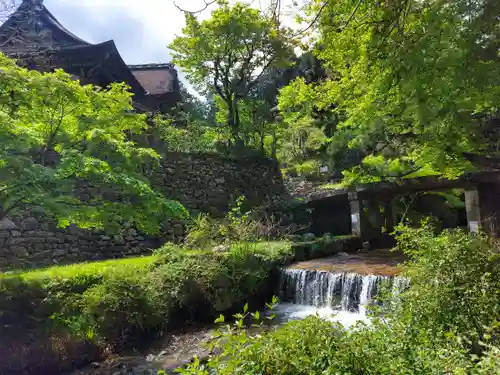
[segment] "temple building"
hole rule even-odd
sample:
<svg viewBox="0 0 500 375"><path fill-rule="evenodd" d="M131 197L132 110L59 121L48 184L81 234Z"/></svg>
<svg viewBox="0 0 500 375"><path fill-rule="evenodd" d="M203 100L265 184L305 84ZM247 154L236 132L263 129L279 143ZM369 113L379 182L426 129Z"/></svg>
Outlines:
<svg viewBox="0 0 500 375"><path fill-rule="evenodd" d="M43 0L23 0L21 4L17 9L0 27L0 51L11 57L16 58L18 62L31 69L46 71L60 68L73 75L83 84L93 84L105 87L114 82L126 82L134 95L133 100L135 109L140 112L166 112L176 104L180 97L179 84L177 72L173 65L169 63L159 64L127 65L120 55L113 40L93 44L83 40L73 34L62 25L58 21L43 4Z"/></svg>

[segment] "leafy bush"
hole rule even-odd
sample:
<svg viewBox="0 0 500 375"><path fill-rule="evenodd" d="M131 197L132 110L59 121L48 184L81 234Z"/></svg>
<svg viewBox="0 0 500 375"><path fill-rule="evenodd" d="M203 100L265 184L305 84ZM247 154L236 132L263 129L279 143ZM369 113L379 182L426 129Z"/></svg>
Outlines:
<svg viewBox="0 0 500 375"><path fill-rule="evenodd" d="M243 212L243 207L245 198L241 195L223 219L218 219L212 218L205 214L199 215L192 223L188 229L188 233L186 237L186 244L190 247L206 247L223 242L230 243L242 241L254 241L258 239L256 231L258 223L250 218L250 212Z"/></svg>
<svg viewBox="0 0 500 375"><path fill-rule="evenodd" d="M93 338L93 329L98 331L94 333L110 342L120 345L126 344L129 340L139 338L148 332L162 331L164 324L168 323L169 303L170 299L149 282L148 274L140 269L117 269L107 276L102 282L88 289L83 293L79 302L81 306L81 316L79 320L84 319L85 326L80 328L87 328L87 337L90 333Z"/></svg>
<svg viewBox="0 0 500 375"><path fill-rule="evenodd" d="M108 346L133 346L147 334L159 334L172 325L180 324L190 319L212 319L221 312L230 312L244 305L245 301L254 301L256 305L271 294L273 283L270 279L279 260L291 247L286 243L269 245L269 252L262 242L259 246L248 244L235 245L229 252L220 253L204 250L189 250L169 244L151 257L119 260L51 268L44 270L13 274L0 275L0 325L27 331L41 328L47 332L62 332L79 339L88 340Z"/></svg>
<svg viewBox="0 0 500 375"><path fill-rule="evenodd" d="M244 241L255 242L263 240L268 240L281 239L301 229L299 226L293 224L285 226L271 215L267 215L257 211L244 211L245 198L241 195L223 219L218 219L212 218L205 214L200 215L194 219L188 229L188 233L185 240L185 244L189 247L194 248L204 248L212 246L222 243L230 244Z"/></svg>
<svg viewBox="0 0 500 375"><path fill-rule="evenodd" d="M319 174L319 169L320 171L321 164L319 161L315 160L309 160L295 166L295 168L299 176L304 176L315 175Z"/></svg>
<svg viewBox="0 0 500 375"><path fill-rule="evenodd" d="M201 214L194 218L188 227L187 234L185 238L185 243L188 247L195 248L213 246L217 240L221 239L220 228L221 224L220 220L215 219L205 214Z"/></svg>
<svg viewBox="0 0 500 375"><path fill-rule="evenodd" d="M405 309L401 312L409 315L416 326L437 332L454 332L475 343L484 340L487 328L500 319L500 251L497 243L483 236L473 236L461 230L444 231L436 236L431 226L418 229L408 229L402 232L398 240L399 246L411 259L405 273L411 278L413 287L405 294Z"/></svg>

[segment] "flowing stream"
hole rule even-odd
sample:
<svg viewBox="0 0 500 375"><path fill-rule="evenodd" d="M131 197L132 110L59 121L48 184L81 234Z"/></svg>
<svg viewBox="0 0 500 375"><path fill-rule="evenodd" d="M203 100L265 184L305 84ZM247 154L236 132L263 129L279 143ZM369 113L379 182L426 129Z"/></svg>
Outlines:
<svg viewBox="0 0 500 375"><path fill-rule="evenodd" d="M389 282L393 293L397 294L408 287L410 281L405 277L393 276L363 275L357 273L347 272L334 273L329 271L291 268L284 268L282 272L279 293L281 302L278 306L276 312L278 317L283 320L301 319L316 314L324 318L339 322L348 328L357 321L363 321L368 322L367 307L377 294L383 281Z"/></svg>
<svg viewBox="0 0 500 375"><path fill-rule="evenodd" d="M292 320L301 319L311 315L318 315L322 318L340 322L346 329L358 321L370 322L366 309L378 292L383 281L387 281L395 295L408 287L410 281L404 277L392 276L364 275L359 273L346 271L340 272L302 268L284 268L281 272L279 291L280 302L275 311L279 324ZM212 331L208 328L190 331L182 334L174 334L166 338L164 350L151 348L153 353L146 356L135 356L128 358L121 357L114 359L110 359L103 363L99 363L82 370L76 371L71 375L155 375L159 369L167 370L167 374L173 373L173 369L190 360L194 355L201 357L208 355L208 350L201 344L209 338Z"/></svg>

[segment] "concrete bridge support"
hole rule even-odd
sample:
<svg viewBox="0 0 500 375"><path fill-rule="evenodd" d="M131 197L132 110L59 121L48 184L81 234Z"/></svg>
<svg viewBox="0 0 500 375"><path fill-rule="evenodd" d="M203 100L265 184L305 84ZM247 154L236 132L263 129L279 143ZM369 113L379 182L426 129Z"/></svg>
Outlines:
<svg viewBox="0 0 500 375"><path fill-rule="evenodd" d="M482 182L477 184L477 187L473 189L467 189L465 192L465 199L467 215L468 227L471 233L476 233L481 231L493 237L500 238L500 183L494 182Z"/></svg>
<svg viewBox="0 0 500 375"><path fill-rule="evenodd" d="M353 192L348 194L351 212L351 223L352 235L359 237L363 240L369 241L374 239L378 239L383 236L383 232L388 233L392 232L394 225L394 215L393 206L391 200L387 200L381 201L375 196L363 199L356 193Z"/></svg>
<svg viewBox="0 0 500 375"><path fill-rule="evenodd" d="M475 206L475 209L478 213L480 221L480 230L493 237L500 237L500 183L496 182L483 182L478 184L477 191L477 196L478 202Z"/></svg>
<svg viewBox="0 0 500 375"><path fill-rule="evenodd" d="M479 192L477 188L473 189L469 189L465 190L465 200L466 210L467 216L468 228L471 233L478 233L481 227L481 210L480 205Z"/></svg>
<svg viewBox="0 0 500 375"><path fill-rule="evenodd" d="M377 196L376 194L360 196L358 192L349 192L348 197L350 202L352 235L359 237L364 241L376 241L385 236L383 235L393 231L395 223L393 203L392 197L387 195ZM476 184L464 187L468 229L472 233L484 232L494 237L500 237L500 182L480 182Z"/></svg>

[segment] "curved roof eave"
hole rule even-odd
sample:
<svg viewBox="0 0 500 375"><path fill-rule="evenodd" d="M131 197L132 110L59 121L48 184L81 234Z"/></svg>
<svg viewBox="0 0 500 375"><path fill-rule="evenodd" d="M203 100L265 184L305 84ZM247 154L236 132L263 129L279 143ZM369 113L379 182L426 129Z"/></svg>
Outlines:
<svg viewBox="0 0 500 375"><path fill-rule="evenodd" d="M42 5L42 8L41 13L47 20L50 23L55 27L65 34L70 38L74 40L75 44L76 43L87 45L92 45L92 43L90 43L80 38L75 35L62 25L44 5Z"/></svg>
<svg viewBox="0 0 500 375"><path fill-rule="evenodd" d="M140 83L125 62L122 57L118 50L114 41L110 39L109 41L101 43L102 45L109 44L112 53L118 61L119 65L121 65L123 70L127 76L126 83L130 86L134 93L141 95L146 95L147 91Z"/></svg>

